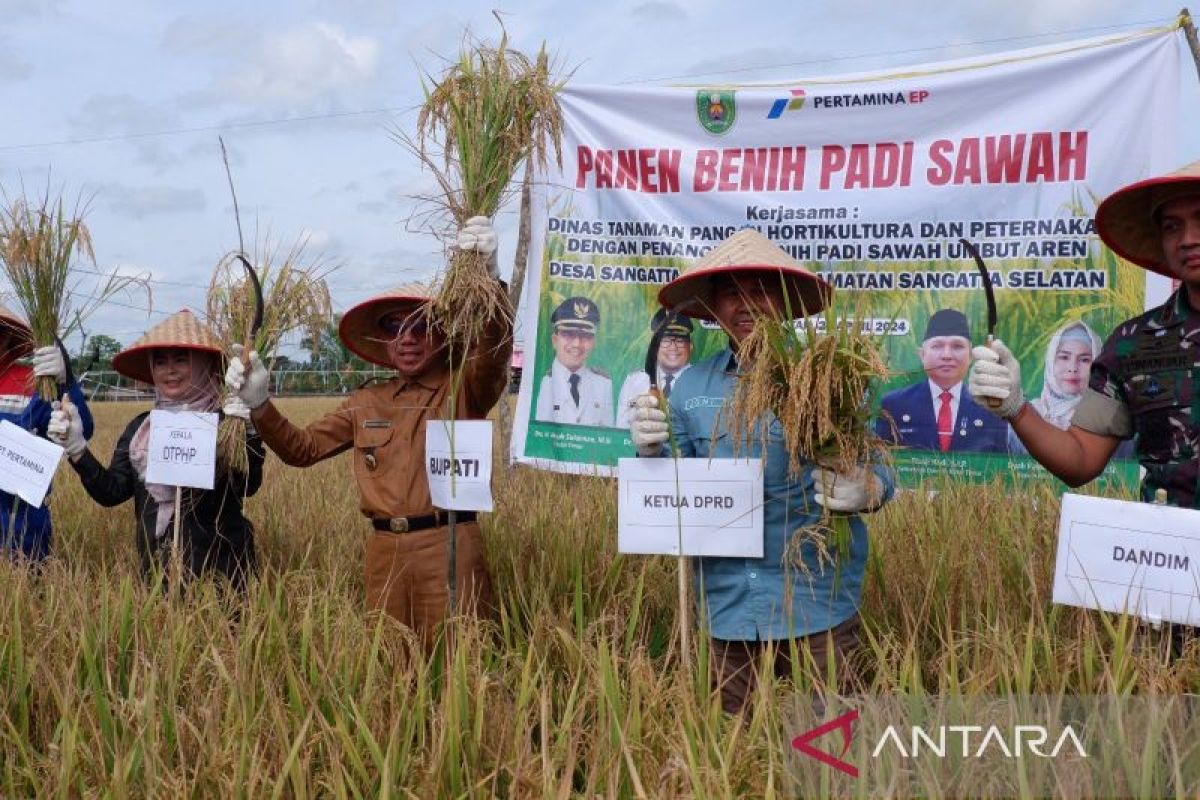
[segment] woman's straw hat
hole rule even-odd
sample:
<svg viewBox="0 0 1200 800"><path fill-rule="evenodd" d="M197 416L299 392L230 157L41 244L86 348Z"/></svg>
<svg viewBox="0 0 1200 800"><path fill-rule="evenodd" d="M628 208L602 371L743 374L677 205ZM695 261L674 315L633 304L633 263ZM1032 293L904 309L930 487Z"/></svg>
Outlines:
<svg viewBox="0 0 1200 800"><path fill-rule="evenodd" d="M712 280L719 275L759 275L766 281L781 281L786 290L788 307L794 319L807 316L822 310L831 298L833 288L756 230L748 228L739 231L714 248L692 265L683 269L678 277L659 290L658 300L662 306L694 318L713 320Z"/></svg>
<svg viewBox="0 0 1200 800"><path fill-rule="evenodd" d="M353 307L343 315L338 327L338 335L347 348L365 360L386 367L394 366L387 351L387 343L392 337L382 329L380 323L384 318L397 311L411 311L431 300L434 296L431 287L425 283L411 282L401 285L382 294L369 299Z"/></svg>
<svg viewBox="0 0 1200 800"><path fill-rule="evenodd" d="M176 348L215 353L218 357L223 355L221 344L217 337L187 309L183 309L164 320L150 329L132 345L119 352L112 360L113 369L124 376L146 383L153 383L150 361L150 351L155 349Z"/></svg>
<svg viewBox="0 0 1200 800"><path fill-rule="evenodd" d="M33 349L32 333L28 324L15 313L0 304L0 327L15 340L7 347L0 360L7 362L30 355Z"/></svg>
<svg viewBox="0 0 1200 800"><path fill-rule="evenodd" d="M1101 239L1121 257L1147 269L1169 277L1175 277L1165 265L1157 214L1164 204L1184 196L1200 196L1200 160L1166 175L1139 181L1115 191L1102 202L1096 213L1096 226Z"/></svg>

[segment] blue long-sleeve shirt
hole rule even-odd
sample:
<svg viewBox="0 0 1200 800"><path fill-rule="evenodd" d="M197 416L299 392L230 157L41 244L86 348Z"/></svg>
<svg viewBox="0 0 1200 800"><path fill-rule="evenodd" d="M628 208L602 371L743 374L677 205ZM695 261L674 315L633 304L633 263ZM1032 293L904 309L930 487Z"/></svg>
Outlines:
<svg viewBox="0 0 1200 800"><path fill-rule="evenodd" d="M853 616L859 607L868 549L866 525L858 515L850 515L851 538L849 554L838 563L820 562L815 544L805 542L799 550L807 573L784 563L785 547L797 529L820 521L822 508L816 503L812 467L805 467L798 478L789 476L788 457L780 424L773 416L768 421L766 449L755 437L741 443L737 458L762 458L764 466L764 554L762 558L701 557L693 559L697 597L707 608L710 635L716 639L748 641L796 638L828 630ZM735 452L724 409L735 388L737 364L733 351L728 348L679 375L669 399L672 434L676 453L679 457L734 458ZM879 464L873 468L889 499L894 491L893 471Z"/></svg>
<svg viewBox="0 0 1200 800"><path fill-rule="evenodd" d="M51 537L51 518L47 500L40 506L35 508L7 493L0 492L0 547L11 557L21 556L34 561L44 560L49 554ZM35 392L20 411L15 410L11 397L0 409L0 420L7 420L41 437L45 437L52 409L50 403L44 400ZM85 439L90 439L94 431L94 422L82 391L77 383L73 382L67 387L66 394L78 410L82 424ZM14 518L14 500L16 504L16 513Z"/></svg>

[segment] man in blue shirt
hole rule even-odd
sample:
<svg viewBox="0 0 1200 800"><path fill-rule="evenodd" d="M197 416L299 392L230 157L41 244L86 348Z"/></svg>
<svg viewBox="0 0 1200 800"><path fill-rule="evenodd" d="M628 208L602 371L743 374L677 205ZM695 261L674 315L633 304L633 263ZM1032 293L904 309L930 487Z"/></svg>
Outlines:
<svg viewBox="0 0 1200 800"><path fill-rule="evenodd" d="M90 438L93 432L93 421L80 387L73 381L68 385L65 359L56 344L33 349L28 324L0 305L0 420L6 420L39 436L46 437L52 409L51 403L59 398L41 398L33 389L36 378L53 377L58 384L60 393L65 391L79 410L85 438ZM0 492L0 548L10 558L40 562L49 556L51 535L51 518L47 502L36 508L10 494ZM17 364L16 360L30 355L34 358L32 367Z"/></svg>
<svg viewBox="0 0 1200 800"><path fill-rule="evenodd" d="M713 677L727 713L738 713L746 704L754 688L756 665L764 656L776 677L790 675L792 653L810 656L821 671L831 655L837 667L837 681L844 690L856 682L848 658L858 643L859 607L868 548L866 527L858 514L879 508L891 495L895 481L890 470L880 465L843 475L811 465L791 475L788 454L779 420L770 418L765 445L753 436L736 451L725 408L734 391L738 369L737 346L753 329L755 318L763 313L782 318L787 307L796 318L821 310L833 289L755 231L746 229L720 245L660 292L659 301L688 315L718 321L729 337L729 347L680 374L669 401L669 420L652 393L636 397L631 435L641 457L666 456L669 437L676 457L717 458L747 457L764 459L764 554L762 558L701 557L694 561L697 595L706 611L714 661ZM848 516L852 534L847 557L826 554L823 562L815 542L806 541L798 548L799 568L784 557L794 532L821 520L823 508Z"/></svg>

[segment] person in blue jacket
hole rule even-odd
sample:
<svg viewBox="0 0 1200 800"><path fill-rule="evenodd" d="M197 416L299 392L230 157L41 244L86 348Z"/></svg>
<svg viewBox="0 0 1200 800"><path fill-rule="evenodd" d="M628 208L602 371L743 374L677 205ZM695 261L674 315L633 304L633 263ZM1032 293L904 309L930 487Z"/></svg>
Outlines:
<svg viewBox="0 0 1200 800"><path fill-rule="evenodd" d="M38 377L53 377L59 386L59 394L66 393L81 411L85 436L90 438L94 428L92 416L79 385L72 380L68 385L66 360L57 344L34 348L30 329L26 323L10 311L0 305L0 420L6 420L45 439L52 410L51 403L59 398L41 398L34 389ZM0 544L8 558L42 562L49 556L51 542L51 516L46 499L41 506L34 507L12 495L0 491ZM32 355L32 367L17 363L20 359Z"/></svg>
<svg viewBox="0 0 1200 800"><path fill-rule="evenodd" d="M816 313L829 301L833 288L753 228L743 229L712 249L659 292L660 304L691 317L717 321L728 336L728 347L681 373L664 408L660 397L648 392L635 397L630 435L639 457L727 458L749 457L763 460L763 557L699 557L693 561L701 624L708 634L713 680L725 712L741 713L755 693L760 666L782 679L793 674L793 657L812 664L823 673L832 662L837 687L844 692L862 688L855 657L860 645L860 609L869 547L865 515L878 509L894 494L894 471L881 464L844 465L840 471L806 462L797 475L789 469L790 456L779 420L772 415L762 420L768 431L761 442L755 435L738 452L728 410L742 365L738 349L761 315L798 318ZM846 552L823 553L815 540L803 540L789 552L796 532L835 514L847 521L851 536Z"/></svg>

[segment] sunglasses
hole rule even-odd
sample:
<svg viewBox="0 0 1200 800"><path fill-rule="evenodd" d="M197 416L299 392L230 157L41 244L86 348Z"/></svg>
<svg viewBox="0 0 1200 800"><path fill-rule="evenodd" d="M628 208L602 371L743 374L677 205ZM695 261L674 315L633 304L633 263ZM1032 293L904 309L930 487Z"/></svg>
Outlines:
<svg viewBox="0 0 1200 800"><path fill-rule="evenodd" d="M381 329L390 336L395 337L404 332L408 332L418 336L425 335L428 331L428 321L422 317L417 319L407 318L400 318L386 319L380 322Z"/></svg>

